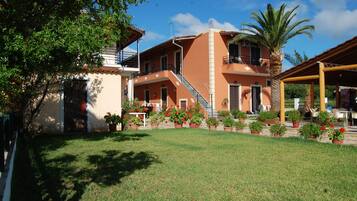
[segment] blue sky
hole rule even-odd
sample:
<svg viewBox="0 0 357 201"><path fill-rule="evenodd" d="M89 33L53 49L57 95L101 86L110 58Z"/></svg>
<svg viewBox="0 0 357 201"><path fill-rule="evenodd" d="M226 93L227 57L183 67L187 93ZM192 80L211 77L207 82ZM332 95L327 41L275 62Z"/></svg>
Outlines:
<svg viewBox="0 0 357 201"><path fill-rule="evenodd" d="M195 34L206 31L210 27L231 30L240 30L242 23L251 22L250 15L253 11L265 9L267 3L271 3L275 6L285 3L291 8L297 5L300 6L297 13L298 18L309 18L316 29L312 39L305 36L299 36L291 40L284 49L284 53L291 53L295 49L300 52L304 52L310 57L314 56L336 45L357 35L357 0L275 0L271 1L255 0L145 0L147 1L136 7L130 7L128 13L133 16L132 23L136 26L145 30L146 34L140 44L142 50L149 48L173 36L191 34ZM290 63L284 61L284 69L291 67Z"/></svg>

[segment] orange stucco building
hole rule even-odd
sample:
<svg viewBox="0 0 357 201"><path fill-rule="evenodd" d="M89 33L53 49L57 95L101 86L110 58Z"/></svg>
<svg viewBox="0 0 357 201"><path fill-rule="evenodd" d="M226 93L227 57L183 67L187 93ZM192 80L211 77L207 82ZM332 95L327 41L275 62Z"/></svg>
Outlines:
<svg viewBox="0 0 357 201"><path fill-rule="evenodd" d="M269 72L269 54L268 50L258 44L254 44L247 41L235 42L231 40L240 32L229 32L211 29L209 31L198 35L175 37L149 49L141 53L140 58L140 73L134 79L134 88L135 97L144 104L150 104L156 109L177 106L184 109L193 105L197 100L209 114L220 110L229 110L238 109L245 112L256 112L262 108L268 109L271 104L271 96Z"/></svg>

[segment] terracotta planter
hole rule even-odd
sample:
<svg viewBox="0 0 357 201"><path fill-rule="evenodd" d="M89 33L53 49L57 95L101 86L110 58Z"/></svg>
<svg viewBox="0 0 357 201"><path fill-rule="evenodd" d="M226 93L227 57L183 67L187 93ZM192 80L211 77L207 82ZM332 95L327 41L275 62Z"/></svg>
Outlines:
<svg viewBox="0 0 357 201"><path fill-rule="evenodd" d="M110 132L114 132L117 131L117 125L115 124L109 124L109 130Z"/></svg>
<svg viewBox="0 0 357 201"><path fill-rule="evenodd" d="M214 130L215 131L216 130L216 126L208 126L209 130L209 131Z"/></svg>
<svg viewBox="0 0 357 201"><path fill-rule="evenodd" d="M278 134L273 134L273 137L277 138L282 137Z"/></svg>
<svg viewBox="0 0 357 201"><path fill-rule="evenodd" d="M224 127L224 131L228 132L232 132L233 131L233 127Z"/></svg>
<svg viewBox="0 0 357 201"><path fill-rule="evenodd" d="M237 129L236 127L236 132L242 133L243 131L243 129Z"/></svg>
<svg viewBox="0 0 357 201"><path fill-rule="evenodd" d="M129 127L130 130L134 130L137 131L139 127L139 126L134 124L130 124Z"/></svg>
<svg viewBox="0 0 357 201"><path fill-rule="evenodd" d="M182 128L184 126L182 124L174 123L175 128Z"/></svg>
<svg viewBox="0 0 357 201"><path fill-rule="evenodd" d="M189 123L190 128L199 128L200 125L198 124L193 123Z"/></svg>
<svg viewBox="0 0 357 201"><path fill-rule="evenodd" d="M280 123L279 122L279 120L275 119L267 119L267 121L266 119L264 123L269 126L272 125Z"/></svg>
<svg viewBox="0 0 357 201"><path fill-rule="evenodd" d="M334 144L343 144L344 142L344 140L333 139L332 142Z"/></svg>
<svg viewBox="0 0 357 201"><path fill-rule="evenodd" d="M300 125L298 124L301 122L295 121L291 122L293 123L293 126L291 127L295 128L299 128Z"/></svg>
<svg viewBox="0 0 357 201"><path fill-rule="evenodd" d="M254 135L260 135L260 131L251 130L251 134Z"/></svg>

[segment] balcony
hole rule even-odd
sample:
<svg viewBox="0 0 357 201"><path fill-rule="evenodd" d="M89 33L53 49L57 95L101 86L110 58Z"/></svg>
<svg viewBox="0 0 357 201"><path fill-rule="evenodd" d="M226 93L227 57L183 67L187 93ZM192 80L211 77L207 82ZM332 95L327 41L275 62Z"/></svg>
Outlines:
<svg viewBox="0 0 357 201"><path fill-rule="evenodd" d="M269 59L261 58L255 58L247 56L234 57L230 56L231 57L225 56L223 59L222 73L227 74L238 74L243 75L262 76L267 77L270 75L269 72L269 66L270 62Z"/></svg>
<svg viewBox="0 0 357 201"><path fill-rule="evenodd" d="M116 51L118 50L114 47L112 47L104 50L101 56L104 58L103 64L104 66L115 67L135 68L138 68L138 59L137 52L123 51L124 50Z"/></svg>
<svg viewBox="0 0 357 201"><path fill-rule="evenodd" d="M180 79L170 70L163 70L165 71L160 71L151 73L144 75L138 76L134 78L134 82L135 86L154 83L164 81L169 80L174 83L174 84L179 85L178 80Z"/></svg>

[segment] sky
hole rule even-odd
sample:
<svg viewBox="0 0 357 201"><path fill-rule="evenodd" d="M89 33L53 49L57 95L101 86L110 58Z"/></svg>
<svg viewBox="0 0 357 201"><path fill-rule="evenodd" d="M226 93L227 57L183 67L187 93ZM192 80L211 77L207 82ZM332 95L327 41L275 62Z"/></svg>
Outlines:
<svg viewBox="0 0 357 201"><path fill-rule="evenodd" d="M296 50L301 53L305 52L308 57L312 57L321 53L357 35L357 0L274 0L270 1L258 0L147 0L138 6L131 6L128 11L132 17L132 24L139 28L143 29L146 33L140 43L140 51L144 50L162 42L174 36L195 34L207 31L209 27L225 30L234 30L238 31L244 23L249 23L253 22L250 17L252 12L265 9L267 4L270 3L274 6L279 6L283 3L286 3L288 8L292 8L299 5L297 12L297 19L309 18L312 21L308 22L316 27L312 39L304 35L292 39L286 44L283 51L288 54ZM285 70L293 66L285 60L282 66Z"/></svg>

